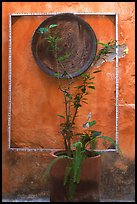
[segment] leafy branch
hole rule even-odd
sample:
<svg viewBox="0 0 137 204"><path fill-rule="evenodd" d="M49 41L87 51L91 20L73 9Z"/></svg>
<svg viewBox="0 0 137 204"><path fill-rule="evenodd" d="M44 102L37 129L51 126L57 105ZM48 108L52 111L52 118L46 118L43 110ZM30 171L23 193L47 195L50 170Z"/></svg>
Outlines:
<svg viewBox="0 0 137 204"><path fill-rule="evenodd" d="M114 49L118 46L116 46L116 41L115 40L111 40L107 43L97 42L97 44L99 44L103 46L103 48L101 48L95 58L95 60L96 60L100 59L102 55L105 55L109 53L112 53L112 49L114 53Z"/></svg>
<svg viewBox="0 0 137 204"><path fill-rule="evenodd" d="M48 172L53 164L60 159L64 158L68 158L68 161L65 174L64 181L64 185L68 187L68 201L72 201L77 185L80 181L80 174L81 166L83 162L88 156L87 151L87 147L90 146L90 151L91 155L89 156L97 155L97 152L95 152L97 145L97 140L102 138L104 142L107 141L116 146L121 155L122 154L120 148L113 139L107 136L103 136L101 132L95 130L89 129L81 133L75 133L74 131L75 125L75 121L78 114L79 109L84 105L82 104L87 104L88 96L90 92L89 90L95 90L94 80L95 78L94 74L101 72L101 70L95 70L92 74L86 73L81 74L81 82L78 86L74 86L74 90L72 92L71 86L74 82L73 78L70 75L65 68L64 64L69 58L71 54L66 52L62 55L58 55L62 48L59 47L59 42L62 40L60 36L59 29L54 32L50 32L59 25L55 24L52 24L47 28L39 28L39 33L43 35L47 41L49 45L49 50L52 51L56 60L61 67L63 72L62 76L64 75L67 79L67 83L64 87L59 81L59 90L63 93L65 110L65 115L56 115L64 120L60 125L60 131L63 137L64 141L64 145L67 155L68 156L58 156L58 158L54 159L47 171ZM100 49L96 57L95 61L101 58L102 55L106 55L112 52L116 47L116 42L112 40L107 43L97 42L104 47ZM95 120L90 121L91 115L85 124L83 124L83 128L90 128L96 124ZM79 138L78 142L72 143L73 136L78 136ZM61 73L58 71L55 75L59 78ZM73 157L73 160L69 159ZM104 144L106 143L101 143Z"/></svg>

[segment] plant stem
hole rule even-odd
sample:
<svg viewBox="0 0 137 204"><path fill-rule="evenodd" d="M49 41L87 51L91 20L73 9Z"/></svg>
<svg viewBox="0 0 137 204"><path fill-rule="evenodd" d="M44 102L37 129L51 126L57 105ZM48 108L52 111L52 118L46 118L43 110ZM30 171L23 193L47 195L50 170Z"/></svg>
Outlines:
<svg viewBox="0 0 137 204"><path fill-rule="evenodd" d="M73 125L78 112L78 109L81 107L79 106L76 108L75 109L74 115L72 121L72 125ZM84 93L82 91L80 99L80 101L83 97Z"/></svg>
<svg viewBox="0 0 137 204"><path fill-rule="evenodd" d="M76 108L74 114L72 121L72 125L73 125L78 111L78 108Z"/></svg>

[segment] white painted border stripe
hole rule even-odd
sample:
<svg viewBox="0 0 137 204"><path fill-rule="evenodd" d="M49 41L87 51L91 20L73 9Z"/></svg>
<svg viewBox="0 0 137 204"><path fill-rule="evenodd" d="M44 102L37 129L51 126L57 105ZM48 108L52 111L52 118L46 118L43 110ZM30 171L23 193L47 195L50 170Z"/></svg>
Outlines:
<svg viewBox="0 0 137 204"><path fill-rule="evenodd" d="M29 152L48 152L62 150L60 149L54 149L50 148L52 149L48 148L47 149L43 149L35 148L37 149L31 148L10 148L9 150L13 151L17 151L18 153L18 151ZM95 150L96 152L100 151L98 152L110 152L114 151L115 153L116 149L105 149L103 150Z"/></svg>
<svg viewBox="0 0 137 204"><path fill-rule="evenodd" d="M116 143L118 146L118 115L119 111L118 108L119 98L119 94L118 96L119 92L118 90L119 88L119 83L118 68L118 14L116 14L116 20L115 18L116 22L115 21L116 25ZM117 146L116 149L118 152Z"/></svg>
<svg viewBox="0 0 137 204"><path fill-rule="evenodd" d="M12 37L11 22L11 15L9 15L9 62L8 67L9 65L8 74L8 83L9 81L8 86L8 148L10 148L10 144L11 132L11 113L12 99L11 100L12 96Z"/></svg>
<svg viewBox="0 0 137 204"><path fill-rule="evenodd" d="M128 106L134 108L135 108L135 104L119 104L119 106Z"/></svg>
<svg viewBox="0 0 137 204"><path fill-rule="evenodd" d="M28 15L32 16L35 15L33 16L38 15L53 15L67 13L78 15L115 15L117 14L112 12L108 13L102 13L98 12L96 13L92 12L94 13L89 12L85 13L87 12L69 12L65 11L67 12L60 12L46 13L12 13L9 15L14 16L18 16L25 15L23 16L27 15L28 17Z"/></svg>
<svg viewBox="0 0 137 204"><path fill-rule="evenodd" d="M42 152L49 152L53 150L59 150L57 149L44 149L22 148L12 148L10 147L11 131L11 118L12 94L12 37L11 20L12 16L26 16L31 15L29 16L38 15L45 15L49 16L59 14L61 14L61 12L55 12L57 13L15 13L9 14L9 61L8 78L9 82L8 93L8 149L12 151L24 151L31 152L29 151ZM116 142L118 145L118 51L116 47ZM115 13L91 13L82 12L84 13L68 12L62 12L63 13L72 13L76 15L115 15L116 19L116 40L117 40L116 44L118 44L118 15ZM104 150L95 150L97 151L104 152L108 152L117 151L117 149L106 149Z"/></svg>

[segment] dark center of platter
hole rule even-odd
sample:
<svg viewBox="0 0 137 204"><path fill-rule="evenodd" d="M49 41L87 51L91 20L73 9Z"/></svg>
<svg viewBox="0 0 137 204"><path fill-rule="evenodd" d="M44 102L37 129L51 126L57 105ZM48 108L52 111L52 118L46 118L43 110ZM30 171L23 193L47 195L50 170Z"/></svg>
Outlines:
<svg viewBox="0 0 137 204"><path fill-rule="evenodd" d="M56 72L60 74L60 78L68 78L63 73L67 73L73 77L77 76L84 72L92 63L96 54L96 37L91 27L82 19L72 14L57 15L47 18L37 29L33 36L32 47L33 54L35 58L37 63L43 71L48 72L51 76L56 76ZM56 52L51 43L48 42L47 38L48 32L41 34L37 33L39 28L45 28L50 26L52 24L56 24L57 26L50 29L50 36L53 36L54 38L58 38ZM63 61L60 59L64 57Z"/></svg>

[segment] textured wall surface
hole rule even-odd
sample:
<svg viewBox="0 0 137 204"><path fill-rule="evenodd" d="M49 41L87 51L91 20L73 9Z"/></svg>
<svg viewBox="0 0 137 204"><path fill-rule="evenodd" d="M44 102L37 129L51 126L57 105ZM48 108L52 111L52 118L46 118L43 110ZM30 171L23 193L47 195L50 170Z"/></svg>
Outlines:
<svg viewBox="0 0 137 204"><path fill-rule="evenodd" d="M119 16L119 23L118 27L119 33L119 44L126 43L129 49L129 54L124 58L119 60L119 144L125 158L122 162L116 153L104 153L102 170L101 195L102 199L134 200L134 176L135 140L134 121L135 103L134 98L135 58L135 12L134 3L127 2L106 2L99 3L93 2L64 2L24 3L22 2L18 3L12 2L10 3L2 3L2 83L2 112L3 116L2 139L3 144L2 153L2 157L3 163L2 167L3 175L2 183L3 187L3 197L31 196L38 197L48 196L48 184L43 178L43 171L51 158L48 153L40 152L26 152L8 151L7 121L8 111L8 14L13 13L50 12L116 12ZM41 21L45 18L41 17L37 18L33 16L33 22L31 17L22 17L12 25L13 37L13 61L12 66L13 70L12 83L13 88L12 97L12 147L52 148L61 148L62 140L58 133L58 126L61 119L56 118L56 114L60 114L63 112L62 101L62 95L58 93L57 84L57 80L42 72L36 64L32 55L31 48L31 42L32 34ZM89 96L90 106L86 107L80 112L81 118L77 120L77 124L81 124L87 117L88 112L93 110L93 116L97 121L96 129L97 127L105 134L115 137L115 62L103 64L101 68L103 71L99 73L95 80L96 91ZM104 17L103 19L93 19L83 16L85 20L92 25L97 37L101 41L107 41L114 37L114 28L113 21Z"/></svg>
<svg viewBox="0 0 137 204"><path fill-rule="evenodd" d="M12 53L13 51L12 60L12 108L12 128L11 135L12 147L47 148L62 148L62 138L59 133L59 123L64 120L58 118L56 114L64 114L65 107L63 105L63 94L58 89L58 80L53 78L46 73L42 72L34 60L31 49L32 35L37 27L46 17L29 16L25 16L19 18L12 26ZM95 83L96 91L92 90L88 97L89 105L83 105L83 107L80 111L76 123L79 128L86 122L88 113L92 111L94 119L98 118L96 128L100 129L105 135L109 135L115 138L115 62L102 65L102 73L96 74ZM115 40L115 26L111 19L105 16L101 17L99 16L95 17L85 16L80 17L85 19L93 28L99 41L108 42L111 38ZM103 29L105 34L103 40L101 26L105 24L109 25L110 31L107 33L107 28ZM75 79L75 86L80 83L80 76ZM107 106L111 107L106 112Z"/></svg>

